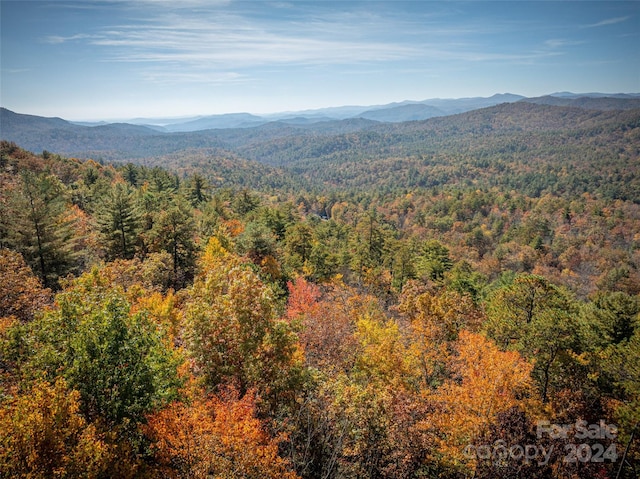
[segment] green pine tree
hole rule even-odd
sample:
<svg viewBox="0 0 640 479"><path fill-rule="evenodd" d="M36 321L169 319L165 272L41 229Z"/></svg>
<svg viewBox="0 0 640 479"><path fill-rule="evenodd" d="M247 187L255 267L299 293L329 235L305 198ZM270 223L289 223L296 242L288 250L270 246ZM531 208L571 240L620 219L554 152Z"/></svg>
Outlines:
<svg viewBox="0 0 640 479"><path fill-rule="evenodd" d="M72 220L66 212L67 202L63 185L56 177L43 173L37 174L30 171L26 171L21 174L19 183L6 194L7 215L5 216L6 244L22 254L29 265L42 281L45 287L56 288L58 278L72 272L75 266L75 240Z"/></svg>
<svg viewBox="0 0 640 479"><path fill-rule="evenodd" d="M108 259L122 258L130 259L135 255L141 220L141 216L134 192L128 184L122 183L116 183L103 199L96 212L98 228L102 236Z"/></svg>
<svg viewBox="0 0 640 479"><path fill-rule="evenodd" d="M166 208L158 213L154 221L153 227L150 232L151 246L154 251L165 251L172 256L173 276L172 281L174 288L182 287L193 278L197 249L194 239L196 227L191 208L187 201L180 196L176 196Z"/></svg>

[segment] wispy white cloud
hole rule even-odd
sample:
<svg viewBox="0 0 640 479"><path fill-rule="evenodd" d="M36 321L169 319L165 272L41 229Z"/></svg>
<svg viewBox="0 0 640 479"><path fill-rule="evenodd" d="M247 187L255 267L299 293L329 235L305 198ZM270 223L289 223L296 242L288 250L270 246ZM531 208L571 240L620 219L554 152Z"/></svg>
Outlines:
<svg viewBox="0 0 640 479"><path fill-rule="evenodd" d="M584 28L593 28L605 26L612 25L624 22L630 19L632 17L628 16L624 16L622 17L617 17L606 19L596 23L584 25Z"/></svg>
<svg viewBox="0 0 640 479"><path fill-rule="evenodd" d="M31 69L25 68L11 68L9 69L2 69L1 71L4 73L15 74L26 73L31 71Z"/></svg>
<svg viewBox="0 0 640 479"><path fill-rule="evenodd" d="M544 42L545 46L552 49L556 49L570 46L574 46L581 45L585 43L584 41L573 40L561 39L549 39Z"/></svg>
<svg viewBox="0 0 640 479"><path fill-rule="evenodd" d="M129 4L129 21L95 31L67 36L50 36L45 40L53 45L80 40L103 49L100 60L142 65L138 73L148 81L186 83L250 82L251 68L267 69L294 66L327 67L345 65L365 68L404 61L474 62L530 63L543 58L562 54L558 49L577 43L561 39L548 39L543 48L516 52L510 51L510 46L477 40L512 31L517 25L480 22L452 24L427 13L418 18L386 12L351 9L340 11L329 9L306 9L302 15L290 4L269 5L271 9L286 9L285 15L273 15L273 10L248 11L243 3L226 6L228 0L220 0L213 5L205 0L188 0L188 7L178 1L173 8L164 8L169 0L146 0Z"/></svg>
<svg viewBox="0 0 640 479"><path fill-rule="evenodd" d="M180 1L172 0L133 0L132 3L138 8L141 4L146 4L152 6L161 6L162 8L185 9L190 9L196 7L202 7L223 6L231 4L233 0L178 0ZM111 0L119 3L122 0Z"/></svg>
<svg viewBox="0 0 640 479"><path fill-rule="evenodd" d="M563 55L562 52L544 50L536 50L531 52L513 53L489 52L475 51L449 52L447 57L457 60L469 62L487 62L512 63L524 63L528 64L541 59Z"/></svg>
<svg viewBox="0 0 640 479"><path fill-rule="evenodd" d="M92 35L84 34L77 34L69 36L60 36L56 35L44 37L44 41L47 43L54 44L60 44L72 41L81 40L92 38Z"/></svg>
<svg viewBox="0 0 640 479"><path fill-rule="evenodd" d="M412 46L353 38L352 34L333 35L330 30L309 28L303 32L303 27L293 24L288 25L289 29L252 23L243 18L224 14L214 19L204 20L174 16L157 20L149 25L131 25L104 32L100 38L93 38L89 41L94 45L119 48L113 55L115 60L142 62L148 61L197 63L204 62L226 65L233 68L288 63L323 63L332 64L337 63L387 60L418 55L419 50Z"/></svg>
<svg viewBox="0 0 640 479"><path fill-rule="evenodd" d="M183 71L175 70L173 71L164 69L160 70L148 69L143 72L142 76L145 81L161 84L198 83L205 83L210 85L214 85L246 83L250 80L247 76L236 72L193 71Z"/></svg>

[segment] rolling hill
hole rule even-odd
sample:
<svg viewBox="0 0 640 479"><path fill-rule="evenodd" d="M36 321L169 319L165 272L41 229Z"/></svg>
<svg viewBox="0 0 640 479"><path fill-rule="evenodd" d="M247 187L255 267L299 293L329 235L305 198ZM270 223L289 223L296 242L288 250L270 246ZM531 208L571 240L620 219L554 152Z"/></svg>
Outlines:
<svg viewBox="0 0 640 479"><path fill-rule="evenodd" d="M423 188L452 184L485 187L499 184L524 191L533 197L549 192L556 194L594 192L611 197L640 202L640 109L635 108L638 98L557 98L550 100L518 101L420 121L390 123L361 118L353 119L291 123L275 121L250 128L234 128L168 133L137 125L114 124L91 127L75 125L57 118L43 118L17 114L3 109L1 115L2 138L35 152L46 150L74 157L134 162L169 167L175 170L200 170L216 178L217 166L206 158L223 158L247 161L237 174L240 179L265 164L287 174L276 182L322 189ZM549 101L567 103L571 106L547 105ZM275 178L273 169L262 176Z"/></svg>

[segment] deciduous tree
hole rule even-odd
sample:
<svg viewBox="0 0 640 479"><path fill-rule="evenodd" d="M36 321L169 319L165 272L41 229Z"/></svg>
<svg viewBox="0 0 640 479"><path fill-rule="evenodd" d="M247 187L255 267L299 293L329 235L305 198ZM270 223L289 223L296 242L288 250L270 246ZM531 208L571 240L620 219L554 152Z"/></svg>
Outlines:
<svg viewBox="0 0 640 479"><path fill-rule="evenodd" d="M452 376L429 396L436 409L423 424L425 428L432 430L437 438L438 454L442 454L443 460L455 469L459 468L474 467L473 459L463 455L464 448L496 421L497 415L519 405L528 410L535 403L527 401L532 392L531 370L533 366L526 361L516 352L502 352L490 340L479 334L461 331L457 343L457 355L452 357L450 365Z"/></svg>
<svg viewBox="0 0 640 479"><path fill-rule="evenodd" d="M461 294L455 291L437 291L431 288L422 287L419 282L411 281L406 284L400 299L399 310L409 321L408 329L410 334L408 352L413 358L418 368L421 387L430 388L438 386L447 375L446 366L455 341L462 330L476 330L484 318L482 313L473 302L470 296Z"/></svg>
<svg viewBox="0 0 640 479"><path fill-rule="evenodd" d="M278 440L269 436L263 423L255 415L255 396L250 392L240 399L235 391L227 391L223 397L212 396L208 398L196 397L189 403L175 402L150 416L144 430L152 441L155 456L162 468L162 472L166 477L175 478L266 479L294 479L298 477L291 469L289 462L278 455Z"/></svg>
<svg viewBox="0 0 640 479"><path fill-rule="evenodd" d="M35 277L19 253L6 249L0 249L0 318L13 316L22 321L33 320L34 314L50 303L51 297L50 290L43 288L39 279Z"/></svg>
<svg viewBox="0 0 640 479"><path fill-rule="evenodd" d="M36 381L29 390L0 406L0 476L4 477L53 478L100 478L109 473L111 462L114 458L112 449L106 442L93 424L89 424L80 413L80 394L76 391L68 389L65 381L59 377L52 386L45 381Z"/></svg>
<svg viewBox="0 0 640 479"><path fill-rule="evenodd" d="M88 419L104 421L111 426L135 426L147 412L173 398L179 383L176 370L181 359L163 339L163 332L150 320L145 312L132 313L129 303L121 289L108 283L108 279L102 278L97 268L68 284L64 291L56 296L56 308L26 326L23 333L30 348L25 359L32 374L37 375L44 371L50 379L62 375L71 387L79 391L82 411Z"/></svg>
<svg viewBox="0 0 640 479"><path fill-rule="evenodd" d="M290 389L300 371L301 357L298 351L296 336L290 324L277 318L273 291L263 282L250 266L224 249L214 237L208 245L201 262L201 271L192 288L186 314L187 337L190 351L198 369L202 372L209 387L213 388L226 383L238 384L241 394L253 387L257 387L260 393L273 396L283 393Z"/></svg>

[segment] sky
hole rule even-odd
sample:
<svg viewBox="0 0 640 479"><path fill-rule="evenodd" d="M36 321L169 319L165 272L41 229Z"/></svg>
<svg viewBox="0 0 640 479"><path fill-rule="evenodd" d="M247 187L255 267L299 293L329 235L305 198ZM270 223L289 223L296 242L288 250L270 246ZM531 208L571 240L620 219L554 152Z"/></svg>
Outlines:
<svg viewBox="0 0 640 479"><path fill-rule="evenodd" d="M347 105L380 105L397 101L486 96L506 92L535 97L559 91L620 93L640 93L640 1L406 1L246 0L0 1L0 6L0 105L15 112L77 120L105 120L159 117L181 117L239 112L261 114Z"/></svg>

